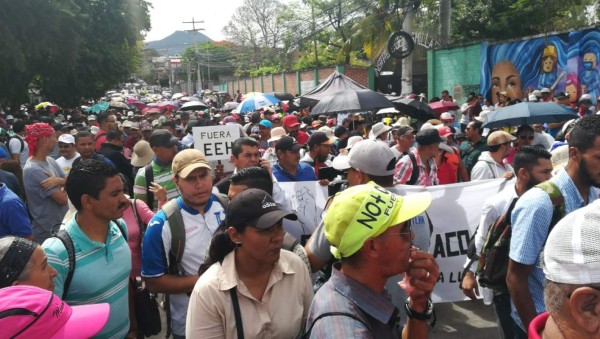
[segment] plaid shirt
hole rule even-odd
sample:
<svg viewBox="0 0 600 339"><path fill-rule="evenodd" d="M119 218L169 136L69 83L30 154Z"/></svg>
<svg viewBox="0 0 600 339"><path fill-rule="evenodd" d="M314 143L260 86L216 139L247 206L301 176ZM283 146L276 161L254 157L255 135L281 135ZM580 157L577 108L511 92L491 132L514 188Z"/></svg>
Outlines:
<svg viewBox="0 0 600 339"><path fill-rule="evenodd" d="M430 186L438 185L439 183L437 175L437 167L433 158L429 160L429 172L423 163L418 152L418 148L416 148L412 151L415 157L419 172L419 176L415 185ZM413 171L413 164L409 155L405 155L397 162L394 177L394 185L406 184L411 178Z"/></svg>

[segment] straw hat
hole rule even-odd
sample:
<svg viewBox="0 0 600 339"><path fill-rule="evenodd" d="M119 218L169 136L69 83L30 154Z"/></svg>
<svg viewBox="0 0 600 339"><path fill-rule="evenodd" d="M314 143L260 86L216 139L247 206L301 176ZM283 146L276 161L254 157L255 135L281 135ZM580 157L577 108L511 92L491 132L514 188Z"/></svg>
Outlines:
<svg viewBox="0 0 600 339"><path fill-rule="evenodd" d="M150 163L155 155L153 151L148 142L144 140L139 140L135 145L133 149L133 153L131 159L131 164L135 167L143 167Z"/></svg>

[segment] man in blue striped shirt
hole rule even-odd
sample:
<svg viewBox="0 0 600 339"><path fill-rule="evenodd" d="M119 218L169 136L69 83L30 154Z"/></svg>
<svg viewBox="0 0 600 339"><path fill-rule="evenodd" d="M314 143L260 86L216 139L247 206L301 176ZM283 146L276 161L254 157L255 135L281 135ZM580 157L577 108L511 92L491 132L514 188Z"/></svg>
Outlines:
<svg viewBox="0 0 600 339"><path fill-rule="evenodd" d="M54 292L70 305L79 305L103 303L109 303L111 309L108 321L102 331L98 334L97 338L124 338L130 331L128 293L128 285L131 268L131 256L126 237L127 228L120 218L116 223L112 221L122 217L129 204L129 200L125 197L126 189L117 172L113 167L99 160L85 160L71 170L66 182L67 195L77 211L64 228L72 240L75 254L75 270L67 291L64 290L69 268L68 251L60 240L53 237L46 240L42 246L48 257L48 262L59 273L54 279L55 287Z"/></svg>
<svg viewBox="0 0 600 339"><path fill-rule="evenodd" d="M543 297L544 274L540 264L540 254L543 249L550 230L554 207L548 194L539 188L533 188L525 193L518 201L512 213L512 234L510 248L510 258L507 276L507 283L512 301L512 316L518 326L515 330L516 338L527 338L527 329L532 319L546 310ZM569 151L569 161L565 168L560 170L550 181L556 185L564 198L564 213L569 213L589 204L599 197L600 177L600 115L585 116L578 121L568 137Z"/></svg>

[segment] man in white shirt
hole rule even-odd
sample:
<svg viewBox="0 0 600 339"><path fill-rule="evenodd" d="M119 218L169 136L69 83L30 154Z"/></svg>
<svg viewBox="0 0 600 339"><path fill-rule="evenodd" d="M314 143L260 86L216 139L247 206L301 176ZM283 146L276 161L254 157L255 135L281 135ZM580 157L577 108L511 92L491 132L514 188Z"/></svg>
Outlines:
<svg viewBox="0 0 600 339"><path fill-rule="evenodd" d="M76 150L75 145L75 140L73 135L67 134L62 134L58 139L58 143L59 151L61 156L56 161L62 168L66 175L68 175L72 167L73 163L80 155Z"/></svg>

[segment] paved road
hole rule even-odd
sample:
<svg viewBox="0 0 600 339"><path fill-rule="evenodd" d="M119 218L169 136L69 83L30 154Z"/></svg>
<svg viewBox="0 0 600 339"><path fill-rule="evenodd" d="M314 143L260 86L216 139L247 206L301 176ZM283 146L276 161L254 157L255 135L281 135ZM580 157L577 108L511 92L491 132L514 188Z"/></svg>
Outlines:
<svg viewBox="0 0 600 339"><path fill-rule="evenodd" d="M490 339L499 338L499 334L494 313L492 306L485 306L482 301L465 301L464 302L437 304L435 306L437 318L437 322L434 328L430 330L429 338L436 339L452 339L456 338L465 339L479 339L483 338ZM166 325L164 321L165 316L162 312L163 326L163 332L159 335L151 337L154 338L165 338L165 333Z"/></svg>

